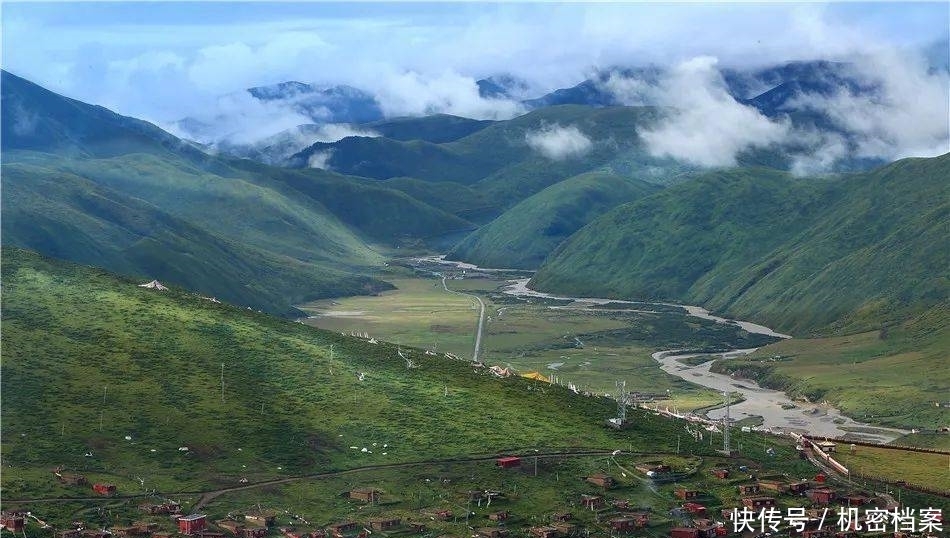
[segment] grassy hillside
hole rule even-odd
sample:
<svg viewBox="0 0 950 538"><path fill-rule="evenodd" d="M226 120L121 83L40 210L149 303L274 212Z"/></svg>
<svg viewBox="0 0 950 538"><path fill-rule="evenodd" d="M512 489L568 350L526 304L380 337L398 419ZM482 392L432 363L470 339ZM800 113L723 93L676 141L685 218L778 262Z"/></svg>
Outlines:
<svg viewBox="0 0 950 538"><path fill-rule="evenodd" d="M471 229L469 222L383 185L321 171L290 171L250 162L206 155L152 125L58 95L3 72L3 171L5 189L14 196L3 197L3 232L7 243L128 273L159 278L232 301L277 313L289 312L291 304L310 299L370 292L389 287L365 275L384 262L371 243L410 244Z"/></svg>
<svg viewBox="0 0 950 538"><path fill-rule="evenodd" d="M560 387L542 386L520 378L501 380L461 362L410 351L418 367L409 369L392 344L366 342L203 299L177 290L162 292L136 287L138 281L117 277L100 270L47 259L27 251L4 248L2 271L4 286L2 387L4 436L2 455L5 466L17 471L3 473L4 496L12 498L58 494L47 469L59 464L131 490L137 476L163 491L192 490L234 483L241 477L257 480L373 464L537 448L587 447L671 450L682 427L665 419L636 413L637 428L621 433L603 427L603 420L616 412L610 400L577 396ZM707 451L704 443L693 445L684 435L683 450ZM352 447L371 447L371 454Z"/></svg>
<svg viewBox="0 0 950 538"><path fill-rule="evenodd" d="M623 153L633 160L653 160L642 154L636 128L656 120L658 113L654 108L620 107L594 108L576 105L566 105L540 109L507 121L495 122L468 135L446 143L433 143L421 137L401 139L353 137L336 142L316 144L296 155L289 163L296 167L308 167L312 156L326 157L324 165L337 172L379 179L410 177L433 182L452 182L470 185L477 183L476 190L495 201L502 210L552 184L572 176L597 169ZM576 127L592 144L587 152L562 159L553 159L528 145L526 135L557 127Z"/></svg>
<svg viewBox="0 0 950 538"><path fill-rule="evenodd" d="M475 224L484 224L499 214L498 203L469 186L451 182L434 182L405 177L397 177L375 183L380 183L386 187L404 192L414 198L430 205L444 210Z"/></svg>
<svg viewBox="0 0 950 538"><path fill-rule="evenodd" d="M739 317L748 317L796 334L830 330L852 332L879 328L880 324L908 318L948 297L948 250L932 247L945 241L950 215L950 188L944 178L950 177L950 155L929 159L907 159L869 173L846 176L831 180L799 179L766 169L746 169L711 173L618 208L588 225L558 247L533 280L534 288L599 296L666 299L691 302Z"/></svg>
<svg viewBox="0 0 950 538"><path fill-rule="evenodd" d="M537 268L557 245L596 217L616 206L655 192L657 187L643 182L606 173L587 173L557 183L526 199L514 206L492 222L478 229L448 253L448 259L461 259L485 267L505 267L527 269Z"/></svg>
<svg viewBox="0 0 950 538"><path fill-rule="evenodd" d="M950 304L945 302L907 321L876 331L824 338L788 340L767 346L747 357L715 362L713 370L751 377L768 386L816 401L829 401L846 413L862 421L932 432L950 421L950 407L937 407L935 403L945 404L950 390L950 378L935 373L950 370L950 357L946 354L950 346Z"/></svg>
<svg viewBox="0 0 950 538"><path fill-rule="evenodd" d="M5 163L3 167L4 186L2 231L5 244L26 246L60 258L107 267L146 279L157 278L230 302L276 313L288 313L291 304L314 298L376 291L389 288L387 284L373 279L276 254L271 251L219 235L172 215L140 199L123 194L78 175L22 163Z"/></svg>
<svg viewBox="0 0 950 538"><path fill-rule="evenodd" d="M362 125L389 139L405 141L414 140L422 140L434 143L442 143L449 142L462 138L496 123L490 120L478 120L445 114L436 114L430 116L416 117L392 118L364 124Z"/></svg>

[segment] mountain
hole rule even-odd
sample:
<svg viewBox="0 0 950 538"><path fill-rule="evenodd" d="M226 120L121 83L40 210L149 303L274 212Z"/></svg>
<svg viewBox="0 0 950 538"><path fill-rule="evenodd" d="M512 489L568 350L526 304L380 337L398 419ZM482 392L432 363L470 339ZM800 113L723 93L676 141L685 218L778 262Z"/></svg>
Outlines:
<svg viewBox="0 0 950 538"><path fill-rule="evenodd" d="M247 477L251 482L380 464L465 457L503 451L594 449L614 450L618 446L644 451L673 451L682 424L638 410L627 412L638 424L634 433L602 427L604 419L616 412L616 403L606 398L580 396L558 385L546 386L518 377L500 380L486 370L402 346L417 366L409 370L393 344L368 342L203 299L175 288L165 292L137 287L138 281L5 246L3 250L4 316L2 378L4 433L4 501L53 488L64 496L76 495L50 478L49 468L60 465L117 485L125 493L139 490L138 476L160 491L175 492L219 488ZM684 436L683 449L703 453L709 447ZM506 416L522 416L525 420L499 420ZM371 447L373 454L349 447Z"/></svg>
<svg viewBox="0 0 950 538"><path fill-rule="evenodd" d="M248 148L263 148L261 139L255 139L251 134L271 125L287 126L287 122L295 119L299 124L357 124L377 121L385 118L381 106L374 96L360 89L345 85L339 85L323 88L295 81L289 81L271 85L250 88L242 92L222 96L218 105L203 114L183 118L172 123L174 130L185 138L207 144L223 144L222 150L228 152L233 151L240 156L248 156ZM279 129L273 129L260 138L279 136Z"/></svg>
<svg viewBox="0 0 950 538"><path fill-rule="evenodd" d="M653 193L659 188L649 183L608 173L593 172L579 175L554 184L516 204L490 223L473 232L448 253L447 258L462 260L485 267L536 269L559 244L589 222L615 206Z"/></svg>
<svg viewBox="0 0 950 538"><path fill-rule="evenodd" d="M117 115L104 109L59 96L8 73L3 73L3 161L4 187L2 229L6 243L149 278L158 278L234 302L278 313L289 313L291 304L312 298L374 292L390 286L366 275L384 262L371 243L400 244L471 228L469 222L417 200L396 189L322 171L290 171L246 161L210 156L145 122ZM23 128L24 117L33 128Z"/></svg>
<svg viewBox="0 0 950 538"><path fill-rule="evenodd" d="M752 169L712 172L617 208L587 225L559 246L531 281L535 289L582 295L670 300L702 305L738 317L750 317L793 334L874 329L893 319L902 319L948 298L948 251L932 246L944 243L950 220L950 154L930 159L906 159L870 172L827 179L799 179L777 171Z"/></svg>
<svg viewBox="0 0 950 538"><path fill-rule="evenodd" d="M512 75L508 74L496 75L484 79L480 79L476 81L480 97L487 99L516 99L525 94L529 89L527 82Z"/></svg>
<svg viewBox="0 0 950 538"><path fill-rule="evenodd" d="M403 141L419 140L438 144L455 141L488 127L496 122L492 120L478 120L445 114L435 114L430 116L417 117L392 118L364 124L360 126L389 139Z"/></svg>
<svg viewBox="0 0 950 538"><path fill-rule="evenodd" d="M572 87L557 89L538 98L524 100L523 104L532 109L562 105L612 106L616 106L622 104L614 95L603 87L602 80L587 79Z"/></svg>
<svg viewBox="0 0 950 538"><path fill-rule="evenodd" d="M160 155L179 154L192 159L205 160L204 154L199 150L145 121L119 115L102 107L89 105L54 93L6 71L0 71L0 111L2 118L0 125L0 147L3 151L18 150L42 151L80 157L108 157L130 153L144 153Z"/></svg>
<svg viewBox="0 0 950 538"><path fill-rule="evenodd" d="M268 86L255 87L247 90L250 95L261 101L288 105L297 112L312 119L315 123L364 123L383 119L383 112L374 96L360 89L345 85L333 86L321 89L309 84L291 81Z"/></svg>
<svg viewBox="0 0 950 538"><path fill-rule="evenodd" d="M640 67L612 67L598 70L592 77L583 81L572 87L557 89L549 93L537 98L523 100L522 104L531 109L562 105L582 105L599 107L608 106L619 106L624 104L610 88L610 80L616 77L627 79L635 79L646 85L655 85L664 72L661 68L653 65ZM655 105L648 100L641 104Z"/></svg>
<svg viewBox="0 0 950 538"><path fill-rule="evenodd" d="M352 137L332 143L318 143L295 155L288 163L295 167L320 166L342 173L384 180L399 177L409 177L432 182L452 182L468 185L496 200L499 207L506 208L554 183L575 175L593 170L622 155L648 162L658 161L647 156L639 141L637 129L658 120L659 111L650 108L622 107L593 108L579 105L550 106L506 121L495 122L459 139L439 144L420 140L402 141L381 137L372 138ZM564 142L563 137L568 137L566 142L580 144L578 151L563 156L544 152L557 151Z"/></svg>
<svg viewBox="0 0 950 538"><path fill-rule="evenodd" d="M278 314L291 313L290 305L316 297L379 291L391 287L384 283L313 262L298 260L267 250L229 240L164 211L138 198L123 194L82 176L25 162L6 162L2 169L4 183L2 231L5 245L25 246L61 258L106 267L147 280L157 278L239 305L248 305Z"/></svg>

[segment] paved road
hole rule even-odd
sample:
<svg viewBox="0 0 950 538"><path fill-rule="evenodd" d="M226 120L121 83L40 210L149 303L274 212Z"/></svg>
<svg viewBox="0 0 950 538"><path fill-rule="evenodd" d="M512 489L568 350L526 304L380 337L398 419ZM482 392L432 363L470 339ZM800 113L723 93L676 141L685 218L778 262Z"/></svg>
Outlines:
<svg viewBox="0 0 950 538"><path fill-rule="evenodd" d="M482 337L485 318L485 305L482 299L477 295L451 290L447 288L446 277L442 276L442 283L444 288L447 292L471 297L477 300L480 306L480 310L476 334L472 360L477 361L480 354Z"/></svg>

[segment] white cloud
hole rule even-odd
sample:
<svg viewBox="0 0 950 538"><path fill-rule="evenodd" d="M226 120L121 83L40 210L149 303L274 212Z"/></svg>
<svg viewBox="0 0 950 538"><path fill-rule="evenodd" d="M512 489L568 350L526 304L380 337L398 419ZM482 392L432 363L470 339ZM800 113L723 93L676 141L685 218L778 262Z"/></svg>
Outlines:
<svg viewBox="0 0 950 538"><path fill-rule="evenodd" d="M308 159L308 167L312 168L328 170L330 169L328 162L332 155L332 150L314 152Z"/></svg>
<svg viewBox="0 0 950 538"><path fill-rule="evenodd" d="M320 126L314 135L311 143L320 142L330 143L338 141L344 138L353 136L366 137L378 137L380 134L370 129L360 127L348 124L325 124Z"/></svg>
<svg viewBox="0 0 950 538"><path fill-rule="evenodd" d="M607 83L621 91L620 99L635 99L637 104L644 100L672 108L668 116L657 125L640 130L640 134L652 155L672 158L702 166L734 166L738 152L754 147L764 147L783 141L787 136L790 127L784 122L770 120L752 107L740 104L727 93L725 84L716 67L717 59L709 57L698 57L682 63L674 68L654 86L616 80Z"/></svg>
<svg viewBox="0 0 950 538"><path fill-rule="evenodd" d="M480 97L475 79L450 70L428 75L413 71L396 72L390 69L365 82L368 88L374 92L384 113L388 116L413 116L444 113L478 119L508 119L525 111L518 102L504 99L488 99Z"/></svg>
<svg viewBox="0 0 950 538"><path fill-rule="evenodd" d="M864 86L874 88L869 92L857 92L847 87L840 88L831 95L807 94L795 100L794 106L811 109L826 114L838 125L855 134L857 156L890 160L911 156L936 156L950 151L950 77L946 71L930 72L923 58L918 55L901 53L892 49L881 49L853 58L853 76Z"/></svg>
<svg viewBox="0 0 950 538"><path fill-rule="evenodd" d="M950 151L950 75L944 70L931 70L922 55L887 47L879 47L847 59L849 68L845 74L862 89L844 85L831 92L810 90L787 103L786 108L810 110L827 118L844 132L795 126L786 118L768 118L752 107L738 102L729 95L714 58L700 57L681 63L654 82L612 74L602 86L626 105L658 105L672 108L669 115L655 125L643 128L639 133L652 155L669 157L703 166L734 166L739 153L752 148L779 146L792 150L792 171L799 174L810 174L828 171L842 159L850 157L892 160L910 156L936 156Z"/></svg>
<svg viewBox="0 0 950 538"><path fill-rule="evenodd" d="M946 151L946 80L930 77L915 64L879 58L873 49L911 49L946 37L947 3L876 4L842 4L494 4L490 6L387 4L371 10L326 4L248 4L238 11L226 3L190 4L186 8L145 3L118 10L102 5L5 3L2 33L5 68L70 96L162 124L199 113L213 120L241 102L217 104L218 95L289 79L328 85L346 83L375 92L388 115L413 115L441 112L479 118L508 118L521 112L516 102L479 98L474 81L484 76L508 72L528 80L531 96L578 83L594 68L648 64L675 65L700 55L716 56L722 64L747 66L817 58L840 60L871 53L864 76L879 79L883 97L871 99L842 91L830 97L809 96L808 104L861 133L858 145L861 155L889 158ZM652 147L660 154L678 155L707 164L730 164L740 149L800 137L816 143L805 134L788 131L782 122L768 121L724 97L719 82L699 65L681 76L683 85L669 79L668 87L692 92L682 99L622 78L611 79L612 90L630 104L656 101L678 109L673 121L650 133ZM247 109L214 129L213 135L249 142L310 121L286 107L259 106L248 101ZM842 141L828 137L815 155L799 155L800 163L823 163L839 152Z"/></svg>
<svg viewBox="0 0 950 538"><path fill-rule="evenodd" d="M226 141L233 144L250 144L283 131L305 124L312 123L312 119L295 111L290 103L279 101L260 101L246 92L235 92L218 98L205 112L194 117L200 124L196 127L173 123L162 126L180 136L205 143L210 143Z"/></svg>
<svg viewBox="0 0 950 538"><path fill-rule="evenodd" d="M557 160L580 157L588 153L592 147L592 141L575 126L564 127L556 124L554 125L544 126L534 131L526 132L525 140L530 147L550 159Z"/></svg>

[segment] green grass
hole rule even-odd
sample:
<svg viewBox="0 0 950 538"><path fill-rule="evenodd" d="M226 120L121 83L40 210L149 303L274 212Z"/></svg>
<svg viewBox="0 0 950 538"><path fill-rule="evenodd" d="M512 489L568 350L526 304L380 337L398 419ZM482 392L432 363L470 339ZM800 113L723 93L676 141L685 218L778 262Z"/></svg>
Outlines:
<svg viewBox="0 0 950 538"><path fill-rule="evenodd" d="M803 396L812 401L828 401L857 420L880 424L932 431L950 421L950 409L934 406L935 402L945 403L950 386L947 377L935 374L950 368L946 353L950 335L943 321L947 313L939 308L889 330L884 340L880 331L817 339L792 339L767 346L747 357L717 362L712 369L721 372L734 372L795 396Z"/></svg>
<svg viewBox="0 0 950 538"><path fill-rule="evenodd" d="M657 349L686 348L711 350L752 345L740 333L720 324L685 317L681 313L635 314L627 311L611 312L600 309L550 309L547 301L526 302L499 293L500 280L473 278L461 281L449 280L450 289L480 295L486 301L486 316L481 359L486 363L511 367L520 372L538 371L547 376L556 374L563 384L573 383L581 390L599 394L615 392L615 380L625 379L629 390L652 394L671 392L673 400L662 400L660 404L687 410L710 406L720 401L717 394L662 372L650 355ZM379 339L449 352L465 358L471 357L478 313L471 298L445 292L440 281L432 278L389 278L398 289L370 297L352 297L319 301L300 306L310 314L323 314L305 321L309 324L338 332L366 332ZM582 340L584 347L576 347L575 336Z"/></svg>
<svg viewBox="0 0 950 538"><path fill-rule="evenodd" d="M714 440L693 441L679 422L632 410L635 427L622 433L603 427L603 420L614 414L615 404L603 398L576 396L565 389L516 378L500 380L458 361L428 357L406 347L420 367L408 370L392 344L375 344L209 301L181 291L158 292L137 287L136 282L98 270L43 258L25 250L3 249L4 304L2 353L3 487L5 500L89 495L87 487L65 487L56 482L49 469L60 464L93 480L115 482L123 496L143 491L138 479L165 496L193 503L198 498L188 492L235 486L242 477L254 482L390 463L541 450L590 448L670 452L679 445L683 455L712 453ZM383 486L394 503L385 509L396 514L450 500L472 482L511 490L511 506L525 517L536 517L588 487L578 478L607 464L591 458L541 464L542 483L522 475L501 474L492 464L424 465L417 471L393 470L341 476L324 482L303 481L220 497L209 510L217 517L255 503L291 507L318 521L351 517L352 505L336 496L354 483ZM58 525L80 518L103 525L140 519L135 500L29 505ZM762 454L765 446L777 446L787 462L795 462L789 442L757 436L744 440L750 454ZM450 495L441 495L441 487L421 486L422 478L451 478ZM633 482L632 498L654 495ZM99 504L111 508L100 513L89 509Z"/></svg>
<svg viewBox="0 0 950 538"><path fill-rule="evenodd" d="M368 332L371 337L410 346L452 353L464 358L471 357L474 344L474 334L477 322L478 310L473 309L474 300L465 296L446 292L438 279L402 278L389 279L397 289L374 296L359 296L312 302L299 306L305 312L318 317L305 320L307 324L333 331L347 333L351 331Z"/></svg>
<svg viewBox="0 0 950 538"><path fill-rule="evenodd" d="M574 234L551 255L534 278L532 286L545 291L624 298L652 298L690 302L737 317L750 318L795 335L846 333L870 330L914 316L948 297L948 250L932 247L945 241L950 205L946 178L950 172L950 154L928 159L906 159L867 173L824 179L801 179L761 168L710 172L611 211Z"/></svg>
<svg viewBox="0 0 950 538"><path fill-rule="evenodd" d="M92 527L119 525L143 519L136 505L149 498L124 498L62 503L20 502L16 499L90 495L87 487L62 487L49 471L58 464L97 480L116 483L122 496L153 488L160 492L150 499L172 498L192 510L199 492L280 478L293 481L223 494L202 509L214 519L260 506L280 510L280 524L289 524L289 513L302 515L312 526L382 514L427 521L435 532L466 532L462 522L442 524L424 518L422 510L438 506L462 513L465 490L489 488L502 490L508 498L491 506L513 512L512 529L534 525L555 509L575 510L581 524L598 533L604 523L576 508L579 494L601 492L581 479L595 472L610 472L621 484L607 494L654 510L651 532L662 533L673 522L664 514L678 502L671 496L676 484L652 486L633 473L623 477L617 463L630 470L641 461L666 461L685 474L680 482L702 488L711 509L737 502L732 484L715 482L707 473L711 467L748 465L763 472L806 476L814 470L796 456L789 440L736 431L734 440L744 457L724 463L713 451L722 440L715 435L696 442L678 422L633 410L634 428L621 432L603 427L603 420L615 411L611 400L574 395L560 388L516 378L501 380L473 371L466 363L427 357L411 349L420 366L408 371L390 343L372 344L273 317L210 302L180 291L157 292L136 287L135 282L94 269L50 260L22 250L3 249L4 304L2 353L3 487L5 507L23 506L60 528L79 518ZM431 459L522 453L528 472L499 470L492 462L432 463ZM602 456L540 459L536 478L530 455L534 450L623 449L615 461ZM385 492L381 505L360 508L339 495L355 486L375 486ZM405 468L359 469L370 464L421 462ZM483 524L489 509L482 506L470 522ZM302 476L344 470L353 471L317 479ZM31 524L30 536L50 536ZM220 389L221 363L225 364L223 400ZM169 528L167 517L146 518ZM767 446L778 451L774 458L765 454Z"/></svg>
<svg viewBox="0 0 950 538"><path fill-rule="evenodd" d="M840 444L834 457L852 472L875 477L882 477L891 481L903 480L907 483L950 492L950 455L919 452L900 451L895 449L861 446L856 446L853 455L845 444Z"/></svg>
<svg viewBox="0 0 950 538"><path fill-rule="evenodd" d="M583 226L607 210L655 191L657 187L644 182L605 173L586 173L557 183L522 201L491 222L470 235L449 252L448 259L461 259L485 267L495 267L533 269L538 267L555 247Z"/></svg>
<svg viewBox="0 0 950 538"><path fill-rule="evenodd" d="M523 379L498 380L463 363L412 351L419 368L408 370L392 343L378 345L205 300L180 291L157 292L136 287L136 282L114 277L101 271L48 260L22 250L3 250L4 307L3 373L4 491L11 498L25 496L46 482L36 472L61 464L88 473L128 480L137 475L172 491L233 483L243 475L255 480L371 464L504 451L528 447L612 447L620 443L642 448L671 448L675 423L644 415L635 433L617 433L604 428L601 422L615 411L610 400L573 396L565 389L538 385ZM389 443L388 455L362 453L348 447L369 445ZM225 365L224 399L220 391L221 364ZM358 372L366 372L366 381L357 380Z"/></svg>

